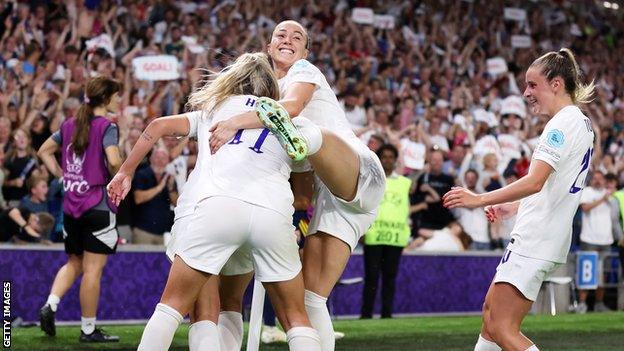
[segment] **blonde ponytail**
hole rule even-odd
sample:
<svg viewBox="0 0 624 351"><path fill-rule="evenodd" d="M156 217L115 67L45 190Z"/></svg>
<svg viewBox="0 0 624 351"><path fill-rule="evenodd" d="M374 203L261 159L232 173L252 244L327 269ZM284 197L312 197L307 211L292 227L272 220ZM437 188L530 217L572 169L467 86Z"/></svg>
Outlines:
<svg viewBox="0 0 624 351"><path fill-rule="evenodd" d="M593 101L593 97L595 88L594 79L588 84L583 84L581 80L582 74L574 55L570 49L566 48L559 49L559 53L567 58L572 64L574 68L575 76L575 87L572 99L575 104L587 104Z"/></svg>
<svg viewBox="0 0 624 351"><path fill-rule="evenodd" d="M279 86L275 75L269 62L267 55L263 53L248 53L240 56L234 63L217 73L208 73L205 77L203 86L191 93L187 104L190 110L199 110L203 111L208 115L212 114L215 110L224 100L233 95L245 95L266 96L275 99L279 99Z"/></svg>

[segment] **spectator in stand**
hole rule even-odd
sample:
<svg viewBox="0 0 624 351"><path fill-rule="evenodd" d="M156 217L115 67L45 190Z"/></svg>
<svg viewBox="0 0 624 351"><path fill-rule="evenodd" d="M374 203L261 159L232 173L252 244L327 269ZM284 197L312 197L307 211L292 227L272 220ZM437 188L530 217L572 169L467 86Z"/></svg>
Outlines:
<svg viewBox="0 0 624 351"><path fill-rule="evenodd" d="M452 211L460 225L464 228L466 233L470 236L472 242L469 248L472 250L491 250L491 243L489 231L488 221L483 208L479 207L474 209L464 208L457 208ZM472 169L470 169L464 173L464 183L466 188L475 193L482 193L477 188L479 177L478 172Z"/></svg>
<svg viewBox="0 0 624 351"><path fill-rule="evenodd" d="M356 134L360 134L357 132L365 128L369 123L367 114L365 109L363 106L363 101L362 97L357 94L354 90L347 90L340 102L342 106L345 111L345 114L352 128Z"/></svg>
<svg viewBox="0 0 624 351"><path fill-rule="evenodd" d="M581 234L580 238L581 242L581 250L586 251L594 251L598 252L600 256L599 261L601 265L604 260L606 254L610 252L611 246L613 242L613 238L610 202L609 200L614 192L614 189L609 190L605 187L606 183L604 174L596 169L592 175L590 186L586 187L581 196L581 208L583 212ZM604 296L603 279L599 276L594 311L599 312L609 311L610 310L604 303ZM583 313L587 312L587 306L586 302L588 294L588 290L579 290L579 303L577 307L577 313Z"/></svg>
<svg viewBox="0 0 624 351"><path fill-rule="evenodd" d="M30 194L21 199L19 207L22 208L26 208L32 212L49 212L48 201L47 203L48 197L47 199L49 189L47 179L42 177L32 176L27 180L27 185Z"/></svg>
<svg viewBox="0 0 624 351"><path fill-rule="evenodd" d="M411 200L411 204L419 203L430 194L429 187L433 189L437 195L436 197L431 199L426 210L421 212L420 224L419 228L434 229L440 229L446 227L453 219L452 213L442 205L441 196L448 192L455 183L454 179L449 175L442 173L442 168L444 156L442 151L434 149L429 154L429 170L421 175L416 182L416 191Z"/></svg>
<svg viewBox="0 0 624 351"><path fill-rule="evenodd" d="M516 214L509 214L502 217L501 220L490 223L490 234L493 242L493 246L498 249L506 249L509 244L511 240L511 234L516 221ZM517 174L513 170L509 170L504 174L506 183L510 184L518 180Z"/></svg>
<svg viewBox="0 0 624 351"><path fill-rule="evenodd" d="M16 129L12 134L12 146L5 156L5 163L4 165L8 172L3 188L4 196L5 200L11 205L16 206L23 197L27 194L26 181L37 164L37 158L35 153L31 146L31 140L28 132L21 129Z"/></svg>
<svg viewBox="0 0 624 351"><path fill-rule="evenodd" d="M401 155L399 169L403 170L404 174L411 175L421 172L424 169L427 149L427 145L430 145L428 136L425 133L423 123L418 119L416 123L409 126L396 135L395 139L399 139L396 143L399 147Z"/></svg>
<svg viewBox="0 0 624 351"><path fill-rule="evenodd" d="M467 152L467 147L462 144L457 144L452 147L447 159L443 164L442 172L451 176L459 179L463 178L462 174L462 170L465 166L464 165L464 160L466 156Z"/></svg>
<svg viewBox="0 0 624 351"><path fill-rule="evenodd" d="M454 221L447 226L439 230L423 229L419 229L419 237L413 240L406 249L406 251L462 251L467 250L470 244L471 240L469 235L465 233L462 226L458 222Z"/></svg>
<svg viewBox="0 0 624 351"><path fill-rule="evenodd" d="M0 242L12 241L16 243L35 243L44 241L54 226L54 218L49 214L44 212L34 213L25 208L10 208L0 213Z"/></svg>
<svg viewBox="0 0 624 351"><path fill-rule="evenodd" d="M523 144L526 137L526 133L528 125L524 120L526 117L526 107L524 102L520 96L511 95L502 100L500 113L501 119L500 133L497 138L501 148L502 156L499 169L504 171L508 168L510 163L515 164L521 157L521 152L529 149Z"/></svg>
<svg viewBox="0 0 624 351"><path fill-rule="evenodd" d="M489 153L483 156L483 168L481 172L481 188L488 192L494 190L499 189L506 185L506 184L498 167L498 159L495 153Z"/></svg>
<svg viewBox="0 0 624 351"><path fill-rule="evenodd" d="M617 176L611 172L605 176L606 182L606 188L608 193L612 193L612 195L609 199L609 204L611 211L611 218L614 242L616 243L619 253L620 262L623 270L624 268L624 222L622 214L624 211L623 205L620 201L624 192L618 190L618 183Z"/></svg>
<svg viewBox="0 0 624 351"><path fill-rule="evenodd" d="M381 135L377 134L372 134L374 135L371 135L367 143L367 146L371 151L376 152L383 144L384 146L384 139Z"/></svg>
<svg viewBox="0 0 624 351"><path fill-rule="evenodd" d="M618 190L612 195L617 201L619 206L620 212L618 219L621 225L620 228L624 231L624 188L620 188L620 190ZM618 249L620 253L620 262L623 270L624 268L624 238L620 238L618 242ZM613 189L613 187L617 188L617 182L607 182Z"/></svg>
<svg viewBox="0 0 624 351"><path fill-rule="evenodd" d="M4 182L6 174L4 166L5 158L5 153L3 149L4 148L0 148L0 184L4 184ZM0 210L3 210L7 208L7 204L2 191L0 190Z"/></svg>
<svg viewBox="0 0 624 351"><path fill-rule="evenodd" d="M175 185L175 176L166 172L166 167L169 162L169 152L165 147L159 146L154 148L149 159L149 166L143 168L137 171L132 183L134 198L136 204L134 220L133 237L133 243L139 244L164 245L163 235L170 230L173 219L170 215L170 208L171 204L175 205L178 195Z"/></svg>
<svg viewBox="0 0 624 351"><path fill-rule="evenodd" d="M3 116L1 117L0 118L0 150L3 152L9 151L8 150L10 146L11 126L11 121L8 117Z"/></svg>

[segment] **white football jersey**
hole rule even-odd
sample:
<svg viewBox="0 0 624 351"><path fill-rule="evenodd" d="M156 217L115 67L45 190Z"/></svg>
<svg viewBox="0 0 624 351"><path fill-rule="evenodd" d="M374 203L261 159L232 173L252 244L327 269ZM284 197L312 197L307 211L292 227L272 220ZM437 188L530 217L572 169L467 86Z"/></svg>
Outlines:
<svg viewBox="0 0 624 351"><path fill-rule="evenodd" d="M541 191L522 200L518 211L516 223L511 236L513 241L510 245L510 250L524 256L565 264L571 241L573 217L578 207L591 160L594 136L590 121L577 106L569 105L560 110L546 125L531 159L547 162L554 170L548 178Z"/></svg>
<svg viewBox="0 0 624 351"><path fill-rule="evenodd" d="M178 201L176 212L176 219L192 213L196 204L203 199L214 196L223 196L235 198L249 203L274 210L288 217L292 217L294 210L292 206L294 198L288 181L292 167L292 162L273 134L266 129L255 129L239 130L231 141L223 146L213 156L208 143L210 135L209 129L216 123L255 109L256 96L233 96L224 101L211 116L203 116L199 113L188 114L191 132L196 131L198 142L198 151L197 162Z"/></svg>
<svg viewBox="0 0 624 351"><path fill-rule="evenodd" d="M174 211L176 220L185 216L192 214L196 204L198 202L196 189L196 185L201 175L202 165L207 162L209 162L211 156L209 148L202 151L202 146L207 147L209 146L207 140L204 142L198 142L199 151L196 163L194 168L190 173L182 190L179 195L177 203ZM185 113L185 117L189 120L189 132L188 137L197 137L197 132L203 113L199 111Z"/></svg>
<svg viewBox="0 0 624 351"><path fill-rule="evenodd" d="M180 155L166 165L166 172L175 177L176 186L178 191L181 192L185 185L187 180L188 166L188 155Z"/></svg>
<svg viewBox="0 0 624 351"><path fill-rule="evenodd" d="M287 74L279 80L280 92L283 97L287 90L292 83L302 82L314 84L316 87L311 99L299 115L307 118L317 125L332 131L341 137L347 142L352 145L357 144L363 144L355 135L346 117L345 113L337 99L335 94L322 73L318 68L305 59L301 59L294 63L290 68Z"/></svg>

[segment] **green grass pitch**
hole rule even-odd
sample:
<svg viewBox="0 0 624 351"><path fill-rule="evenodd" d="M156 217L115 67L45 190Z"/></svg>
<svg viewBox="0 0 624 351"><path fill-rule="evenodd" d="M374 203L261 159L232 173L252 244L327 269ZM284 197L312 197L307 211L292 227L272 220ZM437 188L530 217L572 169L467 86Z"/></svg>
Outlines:
<svg viewBox="0 0 624 351"><path fill-rule="evenodd" d="M335 329L346 333L346 338L337 341L336 350L472 350L480 328L480 317L429 317L364 320L341 320L335 322ZM523 326L523 332L535 342L543 350L552 350L581 351L594 350L607 351L624 350L624 312L611 312L580 315L570 314L552 317L544 315L532 316L527 317ZM47 337L37 328L15 328L12 332L12 350L136 350L144 325L134 326L104 326L107 332L120 336L121 342L113 344L82 344L78 342L79 327L58 327L56 338ZM170 350L188 350L187 335L188 329L187 325L182 325L176 334L174 342ZM262 345L260 350L288 350L286 343L278 345Z"/></svg>

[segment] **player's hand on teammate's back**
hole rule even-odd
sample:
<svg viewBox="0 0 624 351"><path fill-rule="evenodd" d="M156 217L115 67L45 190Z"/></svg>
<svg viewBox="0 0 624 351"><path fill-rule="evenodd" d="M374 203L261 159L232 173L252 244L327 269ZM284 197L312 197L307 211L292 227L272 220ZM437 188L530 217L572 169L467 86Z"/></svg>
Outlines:
<svg viewBox="0 0 624 351"><path fill-rule="evenodd" d="M481 206L480 200L478 195L469 190L462 187L454 187L443 196L443 205L450 209L460 207L471 208L475 208Z"/></svg>
<svg viewBox="0 0 624 351"><path fill-rule="evenodd" d="M107 190L109 198L118 206L121 201L125 198L130 190L132 181L132 175L122 172L117 172L113 178L107 186Z"/></svg>
<svg viewBox="0 0 624 351"><path fill-rule="evenodd" d="M211 134L209 140L210 149L212 154L216 153L219 149L219 148L225 144L234 137L237 131L232 125L229 120L226 120L215 123L210 129Z"/></svg>

